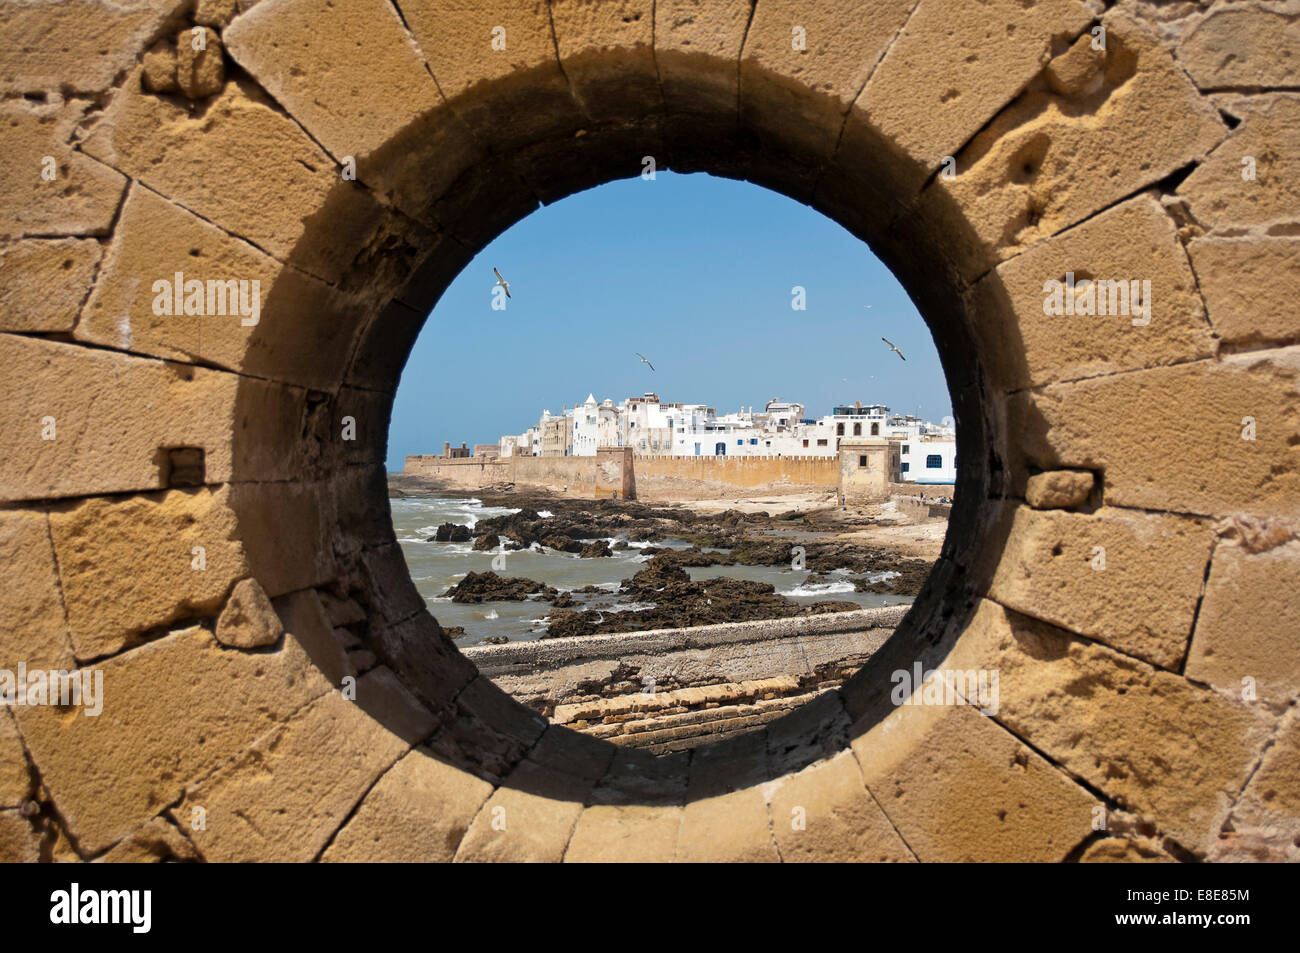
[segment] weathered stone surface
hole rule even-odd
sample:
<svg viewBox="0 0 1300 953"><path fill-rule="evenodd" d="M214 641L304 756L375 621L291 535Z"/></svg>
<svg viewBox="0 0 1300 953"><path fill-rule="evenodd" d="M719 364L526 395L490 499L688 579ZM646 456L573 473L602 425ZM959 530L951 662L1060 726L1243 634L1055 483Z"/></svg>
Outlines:
<svg viewBox="0 0 1300 953"><path fill-rule="evenodd" d="M1224 342L1254 348L1269 343L1284 343L1300 339L1300 315L1293 303L1300 298L1300 237L1230 239L1209 237L1192 241L1188 248L1213 329Z"/></svg>
<svg viewBox="0 0 1300 953"><path fill-rule="evenodd" d="M778 862L780 858L772 839L767 803L760 787L749 787L727 794L690 801L685 805L679 830L675 861L691 863L735 862L748 863Z"/></svg>
<svg viewBox="0 0 1300 953"><path fill-rule="evenodd" d="M176 52L176 84L184 95L193 100L202 99L219 93L224 85L224 66L221 41L216 31L206 27L196 27L191 30L185 30L177 37Z"/></svg>
<svg viewBox="0 0 1300 953"><path fill-rule="evenodd" d="M540 763L528 757L519 764L479 809L454 856L458 862L558 862L562 859L593 781L569 773L554 764Z"/></svg>
<svg viewBox="0 0 1300 953"><path fill-rule="evenodd" d="M1300 346L1063 384L1015 395L1009 404L1010 427L1021 436L1022 463L1043 469L1086 468L1103 472L1106 502L1114 505L1212 515L1300 516L1300 456L1293 451L1300 434L1300 414L1296 403L1300 390ZM1140 426L1116 427L1115 421L1141 407ZM1243 439L1251 424L1254 420L1255 440Z"/></svg>
<svg viewBox="0 0 1300 953"><path fill-rule="evenodd" d="M298 455L284 451L287 442L300 428L295 396L263 381L240 380L233 374L32 338L5 336L1 342L13 384L0 411L0 427L7 436L6 452L0 456L0 500L17 500L154 490L168 487L170 448L202 449L205 482L211 484L230 480L236 468L243 479L281 479L301 474ZM245 412L234 422L237 406Z"/></svg>
<svg viewBox="0 0 1300 953"><path fill-rule="evenodd" d="M997 721L1072 772L1191 851L1203 852L1210 846L1268 737L1271 722L1261 713L1172 674L984 602L944 666L963 670L984 669L999 671L999 707ZM1078 819L1081 837L1090 831L1090 802Z"/></svg>
<svg viewBox="0 0 1300 953"><path fill-rule="evenodd" d="M201 859L193 845L169 819L160 816L152 819L131 835L98 858L96 862L109 863L151 863L185 861L193 861Z"/></svg>
<svg viewBox="0 0 1300 953"><path fill-rule="evenodd" d="M922 196L921 210L937 216L960 214L968 226L953 225L954 252L968 278L978 276L991 266L1068 227L1203 156L1227 131L1214 108L1200 97L1184 73L1145 30L1120 10L1113 10L1102 20L1107 31L1104 82L1099 90L1062 96L1040 77L1013 104L998 115L957 154L954 178L937 177Z"/></svg>
<svg viewBox="0 0 1300 953"><path fill-rule="evenodd" d="M233 81L196 116L179 103L138 92L139 78L131 77L82 145L86 152L140 180L155 191L283 261L289 261L326 280L338 278L357 250L383 226L384 211L365 191L343 180L334 162L298 126L253 88ZM310 227L317 241L301 242ZM221 142L221 148L211 148L207 142Z"/></svg>
<svg viewBox="0 0 1300 953"><path fill-rule="evenodd" d="M228 490L202 490L155 494L114 501L95 498L54 508L50 516L50 531L57 557L73 648L81 661L106 656L136 641L149 629L217 610L236 580L248 572L238 540Z"/></svg>
<svg viewBox="0 0 1300 953"><path fill-rule="evenodd" d="M585 115L594 120L617 119L663 109L653 53L653 4L647 0L615 0L597 5L576 0L557 0L549 5L561 66Z"/></svg>
<svg viewBox="0 0 1300 953"><path fill-rule="evenodd" d="M231 506L236 514L250 571L272 598L288 593L328 583L337 572L330 543L333 515L328 485L291 483L241 483L231 487ZM247 527L276 526L276 533L249 532Z"/></svg>
<svg viewBox="0 0 1300 953"><path fill-rule="evenodd" d="M1080 505L1087 500L1095 485L1095 474L1086 470L1055 470L1033 475L1028 479L1026 487L1026 500L1034 509L1066 509Z"/></svg>
<svg viewBox="0 0 1300 953"><path fill-rule="evenodd" d="M41 833L33 824L16 809L0 809L0 862L11 863L35 863L41 859L40 847Z"/></svg>
<svg viewBox="0 0 1300 953"><path fill-rule="evenodd" d="M989 718L965 703L952 706L903 706L851 743L866 785L908 847L922 861L1059 861L1089 833L1093 798L1066 775Z"/></svg>
<svg viewBox="0 0 1300 953"><path fill-rule="evenodd" d="M335 688L343 688L345 676L355 678L357 674L349 659L345 646L337 636L314 589L306 589L276 599L274 605L285 631L290 632L303 647L322 676Z"/></svg>
<svg viewBox="0 0 1300 953"><path fill-rule="evenodd" d="M915 858L866 788L853 752L846 750L827 760L818 762L797 773L780 778L767 786L773 833L783 862L912 862Z"/></svg>
<svg viewBox="0 0 1300 953"><path fill-rule="evenodd" d="M106 234L125 188L125 179L119 172L76 151L68 144L85 106L73 102L38 104L22 100L0 102L0 121L9 172L0 183L0 238L45 237Z"/></svg>
<svg viewBox="0 0 1300 953"><path fill-rule="evenodd" d="M1300 554L1300 540L1295 540L1254 554L1236 542L1222 541L1215 551L1185 670L1185 676L1243 700L1249 684L1258 700L1272 708L1281 708L1300 694Z"/></svg>
<svg viewBox="0 0 1300 953"><path fill-rule="evenodd" d="M403 17L431 68L443 95L454 102L453 111L479 139L499 141L504 151L560 129L576 130L585 122L558 63L548 6L531 0L487 0L470 5L443 0L410 0L402 4ZM486 83L492 83L492 97L483 96ZM526 178L529 169L519 168Z"/></svg>
<svg viewBox="0 0 1300 953"><path fill-rule="evenodd" d="M409 747L408 743L368 716L359 706L330 691L280 726L276 726L244 752L209 777L188 788L180 804L169 812L178 823L187 823L197 806L205 811L206 829L191 832L190 837L206 859L219 862L262 861L304 862L316 858L367 791Z"/></svg>
<svg viewBox="0 0 1300 953"><path fill-rule="evenodd" d="M683 807L633 805L596 805L585 808L579 818L564 856L564 862L668 862L674 859L678 833L683 815Z"/></svg>
<svg viewBox="0 0 1300 953"><path fill-rule="evenodd" d="M224 38L232 56L243 66L342 164L348 156L355 158L357 178L391 193L411 214L422 215L477 151L465 129L453 120L415 44L392 5L382 0L357 0L344 5L322 0L265 0L226 29ZM372 80L382 74L382 85Z"/></svg>
<svg viewBox="0 0 1300 953"><path fill-rule="evenodd" d="M1205 523L1180 517L1139 513L1104 506L1093 515L1017 508L1004 553L989 591L990 597L1013 609L1098 640L1162 667L1177 669L1186 651L1215 535Z"/></svg>
<svg viewBox="0 0 1300 953"><path fill-rule="evenodd" d="M450 862L476 813L492 790L490 785L466 772L444 764L426 750L417 748L406 754L379 779L321 857L324 862Z"/></svg>
<svg viewBox="0 0 1300 953"><path fill-rule="evenodd" d="M933 171L1017 95L1047 61L1055 42L1080 32L1092 17L1085 5L1074 0L1055 0L1029 5L1009 0L955 7L940 0L920 0L862 91L854 109L920 171ZM945 69L933 68L941 61Z"/></svg>
<svg viewBox="0 0 1300 953"><path fill-rule="evenodd" d="M0 629L0 667L15 671L18 661L24 661L32 668L69 670L75 665L68 639L68 630L47 517L43 511L8 510L0 513L0 564L8 567L6 586L0 589L0 617L6 621Z"/></svg>
<svg viewBox="0 0 1300 953"><path fill-rule="evenodd" d="M1173 859L1153 845L1124 837L1108 837L1097 841L1088 847L1079 858L1080 863L1172 863Z"/></svg>
<svg viewBox="0 0 1300 953"><path fill-rule="evenodd" d="M1296 52L1300 47L1300 14L1258 3L1246 3L1215 8L1186 32L1178 48L1178 58L1201 89L1244 87L1283 87L1300 85L1300 60Z"/></svg>
<svg viewBox="0 0 1300 953"><path fill-rule="evenodd" d="M742 122L791 152L804 153L809 160L828 159L834 152L844 117L916 5L915 0L874 0L869 7L847 0L818 4L815 10L801 4L781 0L756 5L741 54L740 97ZM806 48L796 50L797 41ZM855 29L844 28L851 21Z"/></svg>
<svg viewBox="0 0 1300 953"><path fill-rule="evenodd" d="M1178 243L1175 225L1154 198L1146 195L1129 200L1011 259L981 281L975 292L976 307L997 308L997 301L1005 300L1016 317L1014 323L992 320L977 322L976 333L993 356L999 386L1011 389L1204 358L1212 353L1212 335L1186 254ZM1076 276L1073 311L1093 313L1048 314L1049 282L1067 283L1067 273ZM1149 288L1151 311L1141 296ZM1063 308L1066 290L1063 286L1059 303ZM1137 300L1131 295L1137 281Z"/></svg>
<svg viewBox="0 0 1300 953"><path fill-rule="evenodd" d="M1223 232L1236 226L1271 226L1296 223L1300 207L1300 96L1267 97L1263 104L1250 110L1246 118L1178 188L1177 195L1185 199L1196 222L1207 231ZM1252 166L1254 177L1248 178Z"/></svg>
<svg viewBox="0 0 1300 953"><path fill-rule="evenodd" d="M654 28L655 58L665 106L670 113L702 114L717 122L721 117L736 115L739 92L737 71L729 66L738 57L750 23L752 7L746 0L657 0L654 6Z"/></svg>
<svg viewBox="0 0 1300 953"><path fill-rule="evenodd" d="M102 253L97 241L70 239L27 240L0 247L0 330L27 332L66 332L72 330L88 288L93 281Z"/></svg>
<svg viewBox="0 0 1300 953"><path fill-rule="evenodd" d="M167 805L177 802L186 784L206 775L314 698L329 690L301 647L289 636L277 652L246 653L222 648L205 630L191 627L102 663L104 698L102 714L92 717L76 709L69 715L56 708L37 706L15 709L19 727L43 781L81 849L93 854L123 839ZM187 830L192 816L188 810L176 818Z"/></svg>
<svg viewBox="0 0 1300 953"><path fill-rule="evenodd" d="M1293 708L1280 721L1271 747L1264 753L1259 767L1233 808L1231 818L1219 840L1210 851L1210 858L1214 860L1300 861L1300 765L1300 719Z"/></svg>
<svg viewBox="0 0 1300 953"><path fill-rule="evenodd" d="M236 583L218 618L215 630L216 640L230 647L245 649L273 645L283 633L283 627L265 592L255 579L247 578Z"/></svg>
<svg viewBox="0 0 1300 953"><path fill-rule="evenodd" d="M126 2L105 2L101 0L55 0L51 2L12 2L0 7L0 86L16 92L62 89L86 94L106 90L118 75L131 67L142 46L154 35L177 5L171 0L130 0Z"/></svg>
<svg viewBox="0 0 1300 953"><path fill-rule="evenodd" d="M129 193L99 277L75 336L100 344L182 361L198 359L257 376L325 389L342 374L353 336L364 315L362 306L294 268L286 268L267 255L151 191L136 186ZM174 286L179 272L184 283L202 281L202 314L177 313ZM227 286L230 281L245 282L243 288ZM214 291L209 305L208 283ZM162 292L153 286L164 281Z"/></svg>
<svg viewBox="0 0 1300 953"><path fill-rule="evenodd" d="M33 785L19 735L9 710L0 707L0 809L20 807L33 793Z"/></svg>

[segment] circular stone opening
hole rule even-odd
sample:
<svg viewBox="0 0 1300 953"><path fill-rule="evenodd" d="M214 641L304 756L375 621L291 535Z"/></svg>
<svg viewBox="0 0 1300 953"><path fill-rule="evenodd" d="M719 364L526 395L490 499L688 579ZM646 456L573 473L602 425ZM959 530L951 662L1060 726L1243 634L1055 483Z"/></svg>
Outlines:
<svg viewBox="0 0 1300 953"><path fill-rule="evenodd" d="M842 684L884 642L919 592L942 544L956 476L955 431L934 340L903 289L861 242L807 207L733 180L660 172L649 161L639 177L593 189L535 213L490 243L447 288L411 351L394 404L386 461L394 531L417 589L445 632L492 682L555 724L657 754L686 750L756 728Z"/></svg>

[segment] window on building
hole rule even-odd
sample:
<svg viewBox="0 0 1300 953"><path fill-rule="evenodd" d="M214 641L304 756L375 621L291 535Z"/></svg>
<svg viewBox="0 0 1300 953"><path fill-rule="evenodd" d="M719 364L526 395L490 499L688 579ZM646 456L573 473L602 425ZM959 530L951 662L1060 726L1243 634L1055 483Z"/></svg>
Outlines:
<svg viewBox="0 0 1300 953"><path fill-rule="evenodd" d="M926 462L926 467L929 469L938 469L942 468L942 459L940 454L927 455Z"/></svg>
<svg viewBox="0 0 1300 953"><path fill-rule="evenodd" d="M874 422L871 426L871 436L878 436L880 431L879 430L879 424Z"/></svg>
<svg viewBox="0 0 1300 953"><path fill-rule="evenodd" d="M828 445L828 439L818 439L816 446L823 447ZM806 446L806 440L805 443Z"/></svg>
<svg viewBox="0 0 1300 953"><path fill-rule="evenodd" d="M860 436L862 432L860 423L855 423L853 426L853 436Z"/></svg>
<svg viewBox="0 0 1300 953"><path fill-rule="evenodd" d="M900 472L904 473L909 472L910 466L910 462L902 462L900 468Z"/></svg>
<svg viewBox="0 0 1300 953"><path fill-rule="evenodd" d="M750 444L753 445L757 445L759 439L755 438L750 438Z"/></svg>
<svg viewBox="0 0 1300 953"><path fill-rule="evenodd" d="M858 464L860 468L866 468L868 464L866 455L860 455Z"/></svg>
<svg viewBox="0 0 1300 953"><path fill-rule="evenodd" d="M743 446L744 442L743 438L738 438L737 441L737 445L739 446Z"/></svg>
<svg viewBox="0 0 1300 953"><path fill-rule="evenodd" d="M844 425L842 422L837 424L837 431L836 429L837 436L842 436L845 432Z"/></svg>
<svg viewBox="0 0 1300 953"><path fill-rule="evenodd" d="M901 455L908 455L909 451L909 447L907 444L903 444L901 448Z"/></svg>
<svg viewBox="0 0 1300 953"><path fill-rule="evenodd" d="M802 442L802 446L805 448L809 448L809 440L805 438Z"/></svg>

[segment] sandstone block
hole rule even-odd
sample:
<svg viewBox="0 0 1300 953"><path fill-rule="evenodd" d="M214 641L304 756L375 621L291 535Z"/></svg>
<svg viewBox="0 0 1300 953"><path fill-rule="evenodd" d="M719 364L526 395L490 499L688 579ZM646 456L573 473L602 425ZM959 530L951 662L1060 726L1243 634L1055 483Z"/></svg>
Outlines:
<svg viewBox="0 0 1300 953"><path fill-rule="evenodd" d="M1219 840L1209 854L1213 860L1300 861L1300 791L1300 720L1293 709L1282 718L1274 737L1272 746L1264 753L1258 769L1234 806L1230 820Z"/></svg>
<svg viewBox="0 0 1300 953"><path fill-rule="evenodd" d="M276 652L247 653L223 648L201 627L176 632L103 663L104 710L94 718L75 708L71 713L40 705L15 709L21 732L44 783L81 849L92 855L132 834L139 826L179 799L186 784L211 772L311 700L329 690L304 651L290 636ZM188 831L191 815L187 809L176 821Z"/></svg>
<svg viewBox="0 0 1300 953"><path fill-rule="evenodd" d="M1175 861L1152 844L1123 837L1106 837L1089 846L1078 859L1082 863L1170 863Z"/></svg>
<svg viewBox="0 0 1300 953"><path fill-rule="evenodd" d="M852 751L846 750L827 760L818 762L796 773L776 780L766 786L772 821L772 831L784 862L826 861L833 862L912 862L915 858L867 789Z"/></svg>
<svg viewBox="0 0 1300 953"><path fill-rule="evenodd" d="M1243 701L1248 679L1258 701L1278 710L1300 694L1300 557L1300 541L1294 540L1255 554L1239 544L1224 541L1216 548L1185 670L1186 677L1206 684Z"/></svg>
<svg viewBox="0 0 1300 953"><path fill-rule="evenodd" d="M94 278L101 255L100 245L93 240L68 239L27 240L0 247L0 330L26 332L70 332L77 320L81 305Z"/></svg>
<svg viewBox="0 0 1300 953"><path fill-rule="evenodd" d="M160 816L152 819L131 835L98 858L96 862L107 863L152 863L186 861L198 861L200 857L193 845L169 819Z"/></svg>
<svg viewBox="0 0 1300 953"><path fill-rule="evenodd" d="M1104 84L1096 91L1062 95L1054 91L1045 77L1038 77L1015 102L995 117L955 157L954 177L938 176L927 188L918 207L921 214L962 218L961 226L953 225L954 253L968 279L1164 177L1207 154L1227 132L1214 107L1204 99L1157 41L1123 12L1112 10L1102 21L1107 30ZM1026 17L1037 17L1037 10L1024 10ZM972 7L970 16L983 16Z"/></svg>
<svg viewBox="0 0 1300 953"><path fill-rule="evenodd" d="M1300 348L1292 347L1045 387L1039 391L1014 394L1009 407L1011 432L1021 434L1022 463L1043 469L1086 468L1102 472L1107 504L1211 515L1300 517L1300 460L1293 448L1300 439L1300 418L1296 411ZM1119 428L1115 422L1130 416L1141 407L1141 424ZM1027 476L1022 472L1015 478L1022 487Z"/></svg>
<svg viewBox="0 0 1300 953"><path fill-rule="evenodd" d="M683 810L681 806L613 805L588 806L579 817L564 856L565 863L602 862L668 862L674 860L678 831L681 825Z"/></svg>
<svg viewBox="0 0 1300 953"><path fill-rule="evenodd" d="M1270 9L1256 2L1215 8L1187 31L1178 48L1178 57L1201 89L1236 87L1283 87L1300 85L1300 64L1294 52L1300 47L1300 15L1293 10Z"/></svg>
<svg viewBox="0 0 1300 953"><path fill-rule="evenodd" d="M191 832L189 836L207 860L216 862L267 861L304 862L316 858L372 785L409 749L407 743L368 716L359 706L330 691L283 725L275 727L252 746L209 777L188 788L180 804L169 812L178 824L189 822L197 806L205 811L206 829Z"/></svg>
<svg viewBox="0 0 1300 953"><path fill-rule="evenodd" d="M255 89L230 81L200 114L191 114L181 103L141 93L138 76L129 79L81 146L84 150L132 176L165 197L283 261L290 262L329 282L342 276L358 252L385 227L386 212L362 187L342 180L338 167L298 126Z"/></svg>
<svg viewBox="0 0 1300 953"><path fill-rule="evenodd" d="M50 516L50 531L57 558L73 647L80 660L98 659L139 641L149 630L198 615L215 613L237 579L248 574L227 489L154 494L121 500L95 498L54 508Z"/></svg>
<svg viewBox="0 0 1300 953"><path fill-rule="evenodd" d="M993 319L976 322L975 335L986 348L1000 387L1014 389L1208 357L1212 352L1212 330L1204 312L1194 276L1173 223L1155 199L1146 195L1129 200L1016 256L982 279L975 291L976 308L988 312ZM1060 313L1070 288L1066 275L1074 275L1072 313ZM998 312L1009 313L1010 323L996 319ZM1058 302L1050 289L1061 288Z"/></svg>
<svg viewBox="0 0 1300 953"><path fill-rule="evenodd" d="M6 622L0 629L0 667L14 671L19 661L27 661L29 668L69 670L75 665L68 639L68 624L63 607L57 568L46 513L37 511L9 510L0 512L0 564L9 567L6 585L0 591L0 615Z"/></svg>
<svg viewBox="0 0 1300 953"><path fill-rule="evenodd" d="M1177 195L1185 199L1195 220L1207 231L1228 233L1235 227L1288 225L1296 220L1300 199L1300 97L1276 96L1257 108L1179 186Z"/></svg>
<svg viewBox="0 0 1300 953"><path fill-rule="evenodd" d="M0 809L18 808L32 796L34 787L18 732L8 708L0 709Z"/></svg>
<svg viewBox="0 0 1300 953"><path fill-rule="evenodd" d="M365 306L293 268L288 268L259 250L146 189L135 186L127 197L100 275L75 335L95 343L182 361L200 360L253 375L323 389L334 387L343 371L355 332L363 319ZM176 275L182 275L181 308L177 308ZM200 313L188 313L195 286L201 292L193 301Z"/></svg>
<svg viewBox="0 0 1300 953"><path fill-rule="evenodd" d="M277 642L283 633L283 627L265 592L255 579L247 578L236 583L218 618L215 630L215 638L224 645L245 649L271 645Z"/></svg>
<svg viewBox="0 0 1300 953"><path fill-rule="evenodd" d="M1042 752L1190 851L1204 853L1213 842L1269 734L1270 720L1260 713L1174 675L985 602L944 664L947 668L996 670L999 674L999 709L996 720ZM1078 818L1082 836L1090 831L1089 804Z"/></svg>
<svg viewBox="0 0 1300 953"><path fill-rule="evenodd" d="M1164 668L1177 669L1185 654L1215 535L1205 523L1180 517L1140 513L1105 507L1090 515L1021 508L1017 511L989 595L1009 608L1095 639Z"/></svg>
<svg viewBox="0 0 1300 953"><path fill-rule="evenodd" d="M1033 475L1028 479L1026 487L1026 500L1034 509L1068 509L1084 503L1088 498L1095 484L1095 474L1086 470L1055 470Z"/></svg>
<svg viewBox="0 0 1300 953"><path fill-rule="evenodd" d="M72 101L36 104L20 99L0 102L0 127L3 131L6 161L11 171L0 183L0 238L100 235L106 234L125 188L125 179L119 172L76 151L69 143L85 106Z"/></svg>
<svg viewBox="0 0 1300 953"><path fill-rule="evenodd" d="M756 5L741 54L740 103L742 122L786 151L801 155L810 162L829 159L835 151L843 118L903 26L915 4L913 0L876 0L868 5L847 0L818 4L815 11L802 4L784 1Z"/></svg>
<svg viewBox="0 0 1300 953"><path fill-rule="evenodd" d="M424 750L416 748L405 755L385 773L365 797L348 823L340 830L320 859L327 862L450 862L475 815L492 790L490 785L474 776L443 763Z"/></svg>
<svg viewBox="0 0 1300 953"><path fill-rule="evenodd" d="M751 863L778 862L780 858L773 843L767 803L760 787L749 787L727 794L689 801L683 811L675 859L679 862L738 862Z"/></svg>
<svg viewBox="0 0 1300 953"><path fill-rule="evenodd" d="M915 167L910 177L916 186L942 163L943 157L952 155L1023 89L1046 62L1055 43L1078 34L1092 17L1086 6L1074 0L1055 0L1029 5L1009 0L955 7L940 0L923 0L909 13L912 4L901 5L905 22L855 103L853 123L864 123L878 130L897 152ZM934 69L935 62L947 64L944 69Z"/></svg>
<svg viewBox="0 0 1300 953"><path fill-rule="evenodd" d="M920 861L1059 861L1090 832L1092 796L1009 732L968 704L950 706L902 706L853 741L853 752L861 766L864 781L898 833Z"/></svg>
<svg viewBox="0 0 1300 953"><path fill-rule="evenodd" d="M1292 303L1300 293L1300 237L1230 239L1210 237L1191 241L1188 249L1214 330L1224 342L1251 347L1300 339L1300 318Z"/></svg>
<svg viewBox="0 0 1300 953"><path fill-rule="evenodd" d="M40 844L42 839L41 831L16 809L2 809L0 813L0 862L11 863L35 863L41 860Z"/></svg>
<svg viewBox="0 0 1300 953"><path fill-rule="evenodd" d="M67 90L80 93L94 93L108 89L118 75L132 67L141 48L159 30L176 5L165 0L125 3L102 0L56 0L37 3L9 3L0 8L0 85L9 90L22 93L38 90Z"/></svg>
<svg viewBox="0 0 1300 953"><path fill-rule="evenodd" d="M182 93L191 100L203 99L221 92L224 82L224 66L221 40L216 31L206 27L196 27L191 30L184 30L177 36L176 51L176 83Z"/></svg>
<svg viewBox="0 0 1300 953"><path fill-rule="evenodd" d="M459 846L455 859L459 862L559 862L562 858L592 785L592 780L570 774L554 766L539 763L527 758L520 763L482 805Z"/></svg>

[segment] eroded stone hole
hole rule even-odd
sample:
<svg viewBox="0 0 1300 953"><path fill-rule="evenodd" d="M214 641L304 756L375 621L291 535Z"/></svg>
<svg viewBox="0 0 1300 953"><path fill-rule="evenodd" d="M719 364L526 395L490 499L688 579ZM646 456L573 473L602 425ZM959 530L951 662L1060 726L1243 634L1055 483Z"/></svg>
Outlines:
<svg viewBox="0 0 1300 953"><path fill-rule="evenodd" d="M579 194L528 217L485 248L449 287L428 319L406 365L391 419L387 462L393 527L417 591L456 645L498 686L553 721L616 743L667 753L750 731L843 684L886 641L919 593L943 544L956 478L956 442L948 391L929 330L902 287L862 242L804 206L743 182L661 172Z"/></svg>

